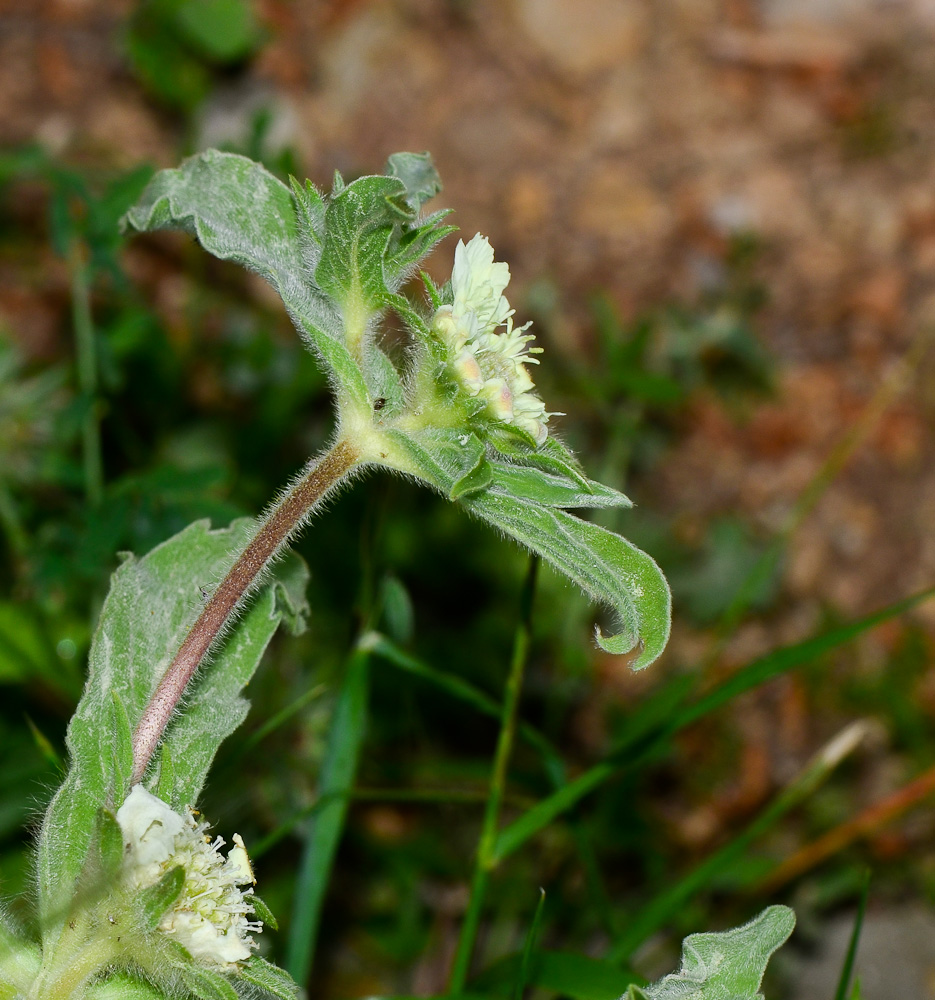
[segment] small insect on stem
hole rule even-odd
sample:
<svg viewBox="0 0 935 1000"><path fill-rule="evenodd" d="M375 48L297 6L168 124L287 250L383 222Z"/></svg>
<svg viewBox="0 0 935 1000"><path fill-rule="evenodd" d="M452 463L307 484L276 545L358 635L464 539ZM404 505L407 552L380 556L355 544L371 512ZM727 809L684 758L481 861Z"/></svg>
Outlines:
<svg viewBox="0 0 935 1000"><path fill-rule="evenodd" d="M384 397L378 397L374 402L373 407L374 411L382 410L385 406L387 401Z"/></svg>

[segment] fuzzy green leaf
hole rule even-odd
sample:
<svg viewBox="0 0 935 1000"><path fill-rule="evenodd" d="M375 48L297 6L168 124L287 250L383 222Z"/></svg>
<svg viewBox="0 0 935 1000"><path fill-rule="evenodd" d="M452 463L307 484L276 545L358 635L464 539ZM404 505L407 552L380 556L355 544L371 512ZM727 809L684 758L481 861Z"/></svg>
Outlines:
<svg viewBox="0 0 935 1000"><path fill-rule="evenodd" d="M465 498L460 502L468 511L496 526L531 550L537 553L594 599L610 606L617 614L619 631L609 636L596 630L597 643L606 651L623 655L638 647L638 654L632 664L633 669L641 669L652 663L661 653L668 638L671 615L671 597L664 576L651 558L624 538L594 524L579 519L563 511L489 491Z"/></svg>
<svg viewBox="0 0 935 1000"><path fill-rule="evenodd" d="M117 973L91 987L87 994L88 1000L167 1000L166 994L144 980L122 973Z"/></svg>
<svg viewBox="0 0 935 1000"><path fill-rule="evenodd" d="M450 498L454 494L465 509L497 527L539 555L575 583L592 598L611 607L617 614L619 632L607 636L597 629L597 643L608 652L625 655L638 647L632 669L647 667L660 655L668 639L671 615L671 597L667 583L655 561L621 536L555 508L578 506L628 506L628 499L613 489L586 481L583 490L572 480L537 469L486 461L484 445L475 434L452 429L436 430L411 435L392 429L386 434L400 450L400 463ZM479 467L492 470L489 488L471 482Z"/></svg>
<svg viewBox="0 0 935 1000"><path fill-rule="evenodd" d="M414 211L419 210L424 202L429 200L441 191L442 183L429 153L401 152L389 155L384 171L386 175L398 178L404 186L406 201Z"/></svg>
<svg viewBox="0 0 935 1000"><path fill-rule="evenodd" d="M296 1000L299 994L298 986L284 970L257 956L252 956L243 966L240 972L240 978L258 987L267 994L280 1000Z"/></svg>
<svg viewBox="0 0 935 1000"><path fill-rule="evenodd" d="M141 891L137 898L137 904L142 918L143 926L150 930L155 929L166 912L178 898L183 888L185 881L185 869L180 865L176 865L170 869L153 885Z"/></svg>
<svg viewBox="0 0 935 1000"><path fill-rule="evenodd" d="M26 995L35 979L41 964L40 947L32 941L27 940L13 924L11 917L0 911L0 997Z"/></svg>
<svg viewBox="0 0 935 1000"><path fill-rule="evenodd" d="M795 925L795 914L787 906L770 906L748 923L738 928L723 932L692 934L683 941L681 970L643 989L648 1000L763 1000L759 990L770 956L788 939ZM636 1000L637 994L632 987L626 995L626 1000Z"/></svg>
<svg viewBox="0 0 935 1000"><path fill-rule="evenodd" d="M160 171L149 184L137 204L124 216L124 227L141 232L170 227L188 230L212 255L237 262L265 277L278 291L299 332L324 362L345 393L360 403L367 403L367 391L360 369L346 349L338 311L313 280L305 255L311 240L308 227L316 210L310 193L297 203L289 189L260 165L243 156L210 150L185 160L179 168ZM391 182L402 189L401 182Z"/></svg>
<svg viewBox="0 0 935 1000"><path fill-rule="evenodd" d="M254 893L250 897L250 901L253 906L256 917L266 926L274 930L279 930L278 921L263 899Z"/></svg>
<svg viewBox="0 0 935 1000"><path fill-rule="evenodd" d="M625 495L611 488L595 482L587 481L584 489L576 479L572 479L527 466L519 466L495 461L490 463L492 470L491 484L492 492L540 504L547 507L572 508L631 507L632 503Z"/></svg>
<svg viewBox="0 0 935 1000"><path fill-rule="evenodd" d="M504 456L512 459L522 465L542 469L553 474L571 479L587 490L589 486L589 482L575 456L562 442L550 435L541 446L535 447L508 425L494 426L488 429L488 439L491 445Z"/></svg>
<svg viewBox="0 0 935 1000"><path fill-rule="evenodd" d="M124 845L123 834L113 811L103 808L99 811L98 820L97 842L99 855L100 869L105 878L112 878L116 876L122 864L124 856Z"/></svg>
<svg viewBox="0 0 935 1000"><path fill-rule="evenodd" d="M205 968L192 965L188 965L180 968L180 977L186 988L199 1000L239 1000L237 992L229 979L218 973Z"/></svg>
<svg viewBox="0 0 935 1000"><path fill-rule="evenodd" d="M39 840L38 863L41 915L50 935L63 920L94 835L100 809L119 807L129 790L132 761L124 751L113 751L126 741L200 607L203 589L222 578L253 530L253 521L240 521L223 530L212 531L206 521L193 524L140 559L128 555L113 576L110 591L102 609L89 658L88 683L65 737L70 754L69 772L46 813ZM205 668L193 680L185 711L172 722L156 759L159 796L179 811L196 800L218 745L242 722L248 707L241 694L285 612L294 615L303 576L292 555L276 566L272 581L261 590ZM159 767L159 754L166 754L166 768Z"/></svg>
<svg viewBox="0 0 935 1000"><path fill-rule="evenodd" d="M406 189L399 177L367 176L358 179L330 198L327 208L324 246L316 274L319 285L337 301L349 322L367 318L382 306L387 288L384 272L384 257L394 228L411 219L414 214L406 201Z"/></svg>

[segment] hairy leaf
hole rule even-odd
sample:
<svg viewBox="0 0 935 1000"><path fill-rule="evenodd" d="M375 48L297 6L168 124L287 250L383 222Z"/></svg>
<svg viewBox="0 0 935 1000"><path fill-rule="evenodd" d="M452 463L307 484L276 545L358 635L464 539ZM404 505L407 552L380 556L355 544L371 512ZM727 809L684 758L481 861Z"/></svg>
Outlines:
<svg viewBox="0 0 935 1000"><path fill-rule="evenodd" d="M155 929L166 912L178 898L183 888L185 881L185 869L180 865L176 865L170 869L153 885L141 891L137 899L137 903L143 920L143 926L150 930Z"/></svg>
<svg viewBox="0 0 935 1000"><path fill-rule="evenodd" d="M258 956L252 956L244 965L240 973L240 978L258 987L268 995L275 997L279 1000L295 1000L299 994L299 989L288 973Z"/></svg>
<svg viewBox="0 0 935 1000"><path fill-rule="evenodd" d="M140 559L128 555L113 576L90 651L87 684L66 736L71 767L47 811L40 834L38 864L41 911L50 933L63 918L96 829L99 809L119 807L129 790L132 761L125 749L126 741L200 607L204 591L222 578L254 528L252 521L238 521L227 529L212 531L207 522L196 522ZM179 811L196 801L217 747L242 721L249 705L240 695L284 614L296 617L302 612L300 595L305 573L292 555L280 563L272 581L264 587L233 628L209 664L193 680L184 713L179 714L168 729L162 750L166 766L155 769L159 776L157 794Z"/></svg>
<svg viewBox="0 0 935 1000"><path fill-rule="evenodd" d="M124 217L124 227L143 232L170 227L183 229L195 236L206 250L222 259L233 260L261 274L276 288L300 333L326 364L331 376L349 396L366 405L368 394L361 371L344 344L339 314L315 282L302 249L308 250L316 209L311 192L298 193L298 205L289 189L259 164L243 156L210 150L185 160L179 168L160 171L151 181L137 204Z"/></svg>
<svg viewBox="0 0 935 1000"><path fill-rule="evenodd" d="M656 563L649 556L620 536L592 523L583 521L562 510L547 508L523 499L497 494L491 490L466 498L461 502L467 510L499 528L541 556L593 598L610 606L618 616L618 632L606 636L599 628L596 632L597 643L610 653L623 654L639 648L632 667L640 670L652 663L661 653L668 638L671 615L671 598L665 579Z"/></svg>
<svg viewBox="0 0 935 1000"><path fill-rule="evenodd" d="M646 667L660 655L668 638L671 614L671 596L663 574L652 558L620 536L565 512L561 507L622 506L630 503L623 494L585 479L583 489L575 479L528 467L487 461L483 444L475 434L454 429L438 430L412 435L393 429L387 435L399 449L398 463L453 499L457 498L467 511L485 520L541 556L594 599L609 606L616 613L618 632L607 636L597 629L597 643L608 652L623 654L639 649L632 665L635 670Z"/></svg>
<svg viewBox="0 0 935 1000"><path fill-rule="evenodd" d="M166 994L159 990L151 984L139 978L122 973L117 973L91 987L87 994L88 1000L166 1000Z"/></svg>
<svg viewBox="0 0 935 1000"><path fill-rule="evenodd" d="M770 956L788 939L795 925L795 914L787 906L770 906L748 923L738 928L723 932L692 934L683 941L681 970L643 989L648 1000L762 1000L759 990ZM626 1000L636 1000L637 994L631 987Z"/></svg>
<svg viewBox="0 0 935 1000"><path fill-rule="evenodd" d="M189 991L199 1000L239 1000L237 992L231 982L227 977L203 967L188 965L180 969L180 978Z"/></svg>

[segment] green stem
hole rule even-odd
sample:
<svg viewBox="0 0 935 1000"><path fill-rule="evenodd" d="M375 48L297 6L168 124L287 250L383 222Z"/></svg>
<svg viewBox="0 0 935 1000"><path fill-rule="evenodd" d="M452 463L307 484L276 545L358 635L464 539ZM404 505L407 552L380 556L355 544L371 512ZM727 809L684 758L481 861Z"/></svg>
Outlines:
<svg viewBox="0 0 935 1000"><path fill-rule="evenodd" d="M93 975L113 961L115 954L114 943L110 935L97 933L79 918L66 925L59 940L51 953L47 955L42 968L27 995L27 1000L67 1000L84 995L84 986Z"/></svg>
<svg viewBox="0 0 935 1000"><path fill-rule="evenodd" d="M500 808L504 797L508 766L516 733L518 707L529 644L531 613L539 558L532 556L521 599L521 613L515 636L512 656L502 708L500 727L489 791L476 857L468 906L462 925L447 992L452 995L463 993L474 949L490 873L498 863L496 849Z"/></svg>
<svg viewBox="0 0 935 1000"><path fill-rule="evenodd" d="M103 499L103 467L100 434L100 417L97 395L98 386L96 349L90 298L90 276L84 248L76 238L71 245L68 261L73 323L76 341L77 369L79 387L88 404L82 424L82 444L85 490L88 501L96 507Z"/></svg>

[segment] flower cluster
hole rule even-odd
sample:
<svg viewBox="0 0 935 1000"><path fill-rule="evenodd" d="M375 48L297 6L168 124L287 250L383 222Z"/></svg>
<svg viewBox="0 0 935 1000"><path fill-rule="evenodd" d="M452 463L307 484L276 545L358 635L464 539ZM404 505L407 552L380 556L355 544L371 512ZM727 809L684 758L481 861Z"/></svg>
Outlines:
<svg viewBox="0 0 935 1000"><path fill-rule="evenodd" d="M451 282L453 302L436 310L432 326L449 348L451 369L469 395L485 400L489 416L526 431L540 446L546 439L549 416L535 390L526 365L539 363L532 355L542 350L528 345L535 337L525 333L531 323L515 329L512 318L514 312L503 293L511 278L507 263L494 262L494 251L485 237L477 233L466 246L461 240L457 245Z"/></svg>
<svg viewBox="0 0 935 1000"><path fill-rule="evenodd" d="M138 783L117 812L117 820L125 839L125 875L136 889L154 885L171 867L182 866L186 877L178 900L165 912L158 929L172 936L197 960L217 970L233 971L238 963L247 959L256 945L250 935L262 930L262 923L247 918L254 911L251 901L253 874L242 839L235 833L233 845L226 858L219 852L225 841L219 837L212 841L205 834L207 823L196 821L194 814L180 815Z"/></svg>

